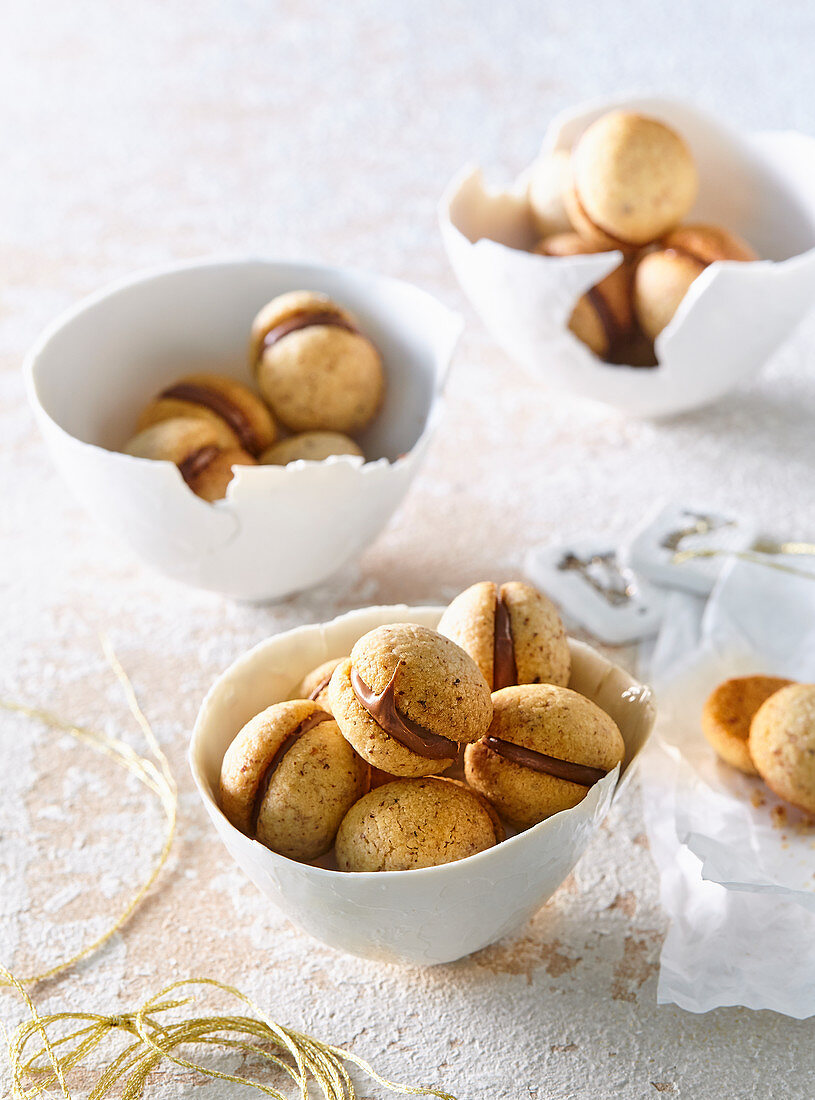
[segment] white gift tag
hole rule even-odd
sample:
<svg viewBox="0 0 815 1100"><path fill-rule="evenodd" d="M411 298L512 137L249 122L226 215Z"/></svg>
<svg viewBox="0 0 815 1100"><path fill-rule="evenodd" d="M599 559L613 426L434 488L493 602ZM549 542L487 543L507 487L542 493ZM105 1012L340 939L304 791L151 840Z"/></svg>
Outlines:
<svg viewBox="0 0 815 1100"><path fill-rule="evenodd" d="M567 617L599 639L610 644L625 644L657 634L661 621L665 595L621 562L614 547L596 539L583 539L568 545L534 548L526 555L525 568L531 580L550 595L561 607Z"/></svg>
<svg viewBox="0 0 815 1100"><path fill-rule="evenodd" d="M708 594L729 558L726 551L745 552L755 544L759 531L753 521L708 510L669 505L650 517L634 535L623 556L629 567L636 573L656 584L702 595ZM714 556L683 556L697 551L721 551Z"/></svg>

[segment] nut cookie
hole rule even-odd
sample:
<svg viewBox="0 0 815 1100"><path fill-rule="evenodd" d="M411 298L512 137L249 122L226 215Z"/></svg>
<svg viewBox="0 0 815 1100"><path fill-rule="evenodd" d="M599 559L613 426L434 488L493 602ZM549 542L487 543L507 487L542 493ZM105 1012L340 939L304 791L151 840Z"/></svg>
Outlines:
<svg viewBox="0 0 815 1100"><path fill-rule="evenodd" d="M660 249L644 255L637 264L633 290L635 311L641 329L653 340L668 325L693 282L712 262L726 260L741 262L755 261L758 257L749 245L735 234L716 226L704 225L680 226L660 241Z"/></svg>
<svg viewBox="0 0 815 1100"><path fill-rule="evenodd" d="M365 872L408 870L440 865L462 859L492 847L504 837L503 828L481 799L464 785L438 777L395 780L370 792L350 809L341 823L336 840L336 855L339 868L344 871Z"/></svg>
<svg viewBox="0 0 815 1100"><path fill-rule="evenodd" d="M354 316L324 295L307 291L294 291L275 298L260 311L253 322L250 344L250 367L255 373L261 393L279 420L293 432L323 430L352 433L364 428L379 410L384 390L384 371L378 351L360 329Z"/></svg>
<svg viewBox="0 0 815 1100"><path fill-rule="evenodd" d="M260 464L285 465L298 460L323 461L332 455L348 455L364 457L361 448L348 436L340 432L320 431L310 431L301 433L280 441L265 450L260 456Z"/></svg>
<svg viewBox="0 0 815 1100"><path fill-rule="evenodd" d="M717 754L726 763L749 775L758 774L749 752L748 742L752 720L758 710L769 697L793 681L781 678L755 675L728 679L717 686L707 699L702 712L701 721L702 732Z"/></svg>
<svg viewBox="0 0 815 1100"><path fill-rule="evenodd" d="M176 464L184 480L194 493L209 502L223 498L233 475L233 465L255 465L255 459L248 452L230 446L224 447L224 428L207 418L195 417L178 417L156 423L135 435L124 448L124 453L137 457L158 460L166 460Z"/></svg>
<svg viewBox="0 0 815 1100"><path fill-rule="evenodd" d="M212 373L194 373L184 377L166 388L146 406L139 417L137 428L141 431L163 421L178 418L200 417L211 421L219 428L219 441L224 449L241 449L256 458L274 443L277 431L270 412L262 400L246 386L232 378Z"/></svg>
<svg viewBox="0 0 815 1100"><path fill-rule="evenodd" d="M465 774L468 784L489 800L503 817L521 827L530 826L556 813L577 805L591 787L623 760L625 747L621 734L611 718L587 698L567 688L553 685L521 685L500 690L493 694L494 712L488 735L465 749Z"/></svg>
<svg viewBox="0 0 815 1100"><path fill-rule="evenodd" d="M759 774L774 793L786 801L811 814L815 814L815 684L803 684L793 683L772 694L759 708L752 721L748 745L750 755Z"/></svg>
<svg viewBox="0 0 815 1100"><path fill-rule="evenodd" d="M658 120L627 110L615 110L604 115L589 126L577 142L571 157L572 181L564 196L566 208L574 229L586 240L599 248L617 247L635 249L660 237L679 223L692 207L698 191L698 175L693 157L686 143L673 129Z"/></svg>
<svg viewBox="0 0 815 1100"><path fill-rule="evenodd" d="M271 705L243 727L227 750L222 763L220 781L220 806L234 826L279 854L300 860L311 860L329 851L345 813L369 788L369 767L352 749L331 717L310 700L296 700Z"/></svg>
<svg viewBox="0 0 815 1100"><path fill-rule="evenodd" d="M475 661L492 691L520 683L552 683L565 686L570 678L571 660L567 636L557 610L550 600L531 585L515 581L498 586L490 582L478 582L458 595L443 614L438 627L439 632L460 645Z"/></svg>
<svg viewBox="0 0 815 1100"><path fill-rule="evenodd" d="M302 679L292 695L292 699L307 699L313 701L324 710L331 714L328 689L332 673L344 658L334 658L320 664L312 670Z"/></svg>
<svg viewBox="0 0 815 1100"><path fill-rule="evenodd" d="M489 688L473 659L453 641L426 627L410 624L393 624L376 628L357 641L350 654L334 671L329 688L330 708L343 733L359 754L373 766L392 775L416 777L437 774L451 766L458 755L458 744L477 740L487 732L492 712Z"/></svg>

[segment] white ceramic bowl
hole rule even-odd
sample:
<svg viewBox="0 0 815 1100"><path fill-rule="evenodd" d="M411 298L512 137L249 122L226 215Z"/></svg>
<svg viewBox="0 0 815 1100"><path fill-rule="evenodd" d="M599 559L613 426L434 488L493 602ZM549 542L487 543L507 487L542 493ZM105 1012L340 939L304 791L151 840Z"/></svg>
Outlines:
<svg viewBox="0 0 815 1100"><path fill-rule="evenodd" d="M693 283L672 320L655 342L660 366L650 370L602 363L567 328L576 299L621 262L619 251L564 259L539 256L528 252L537 239L526 200L524 177L509 190L488 189L477 169L467 168L449 186L439 208L440 227L447 253L462 286L490 332L508 354L555 388L642 416L666 416L709 404L756 375L771 354L785 341L815 300L815 139L791 132L743 135L687 105L664 99L633 98L589 103L555 118L545 136L543 153L571 149L584 129L604 112L621 106L656 116L674 126L690 143L700 171L700 195L686 222L711 220L747 238L764 261L755 263L713 262Z"/></svg>
<svg viewBox="0 0 815 1100"><path fill-rule="evenodd" d="M320 582L362 551L377 535L401 501L423 457L437 416L439 398L462 321L427 293L398 280L320 265L238 259L189 263L139 275L96 294L61 316L41 337L25 362L29 397L57 467L80 501L150 564L175 579L241 599L277 599ZM247 351L250 324L259 307L282 291L301 288L326 292L354 312L383 355L388 388L381 414L359 438L369 461L347 456L283 466L238 467L225 499L210 505L190 492L174 464L131 457L117 452L133 432L138 410L161 388L189 370L215 370L249 382Z"/></svg>
<svg viewBox="0 0 815 1100"><path fill-rule="evenodd" d="M424 965L449 962L488 945L520 926L553 894L574 867L619 792L632 774L632 763L648 738L655 717L650 692L585 644L572 641L572 687L596 702L616 720L627 747L620 783L617 769L594 786L577 807L559 814L474 857L435 868L383 873L346 873L299 863L274 853L232 827L217 805L218 780L224 751L247 720L272 703L286 699L303 675L322 661L348 653L358 637L384 623L411 622L436 628L443 608L394 606L360 609L325 624L306 626L269 638L238 659L215 683L200 709L189 751L190 766L201 798L227 850L254 883L292 921L315 938L339 950L375 960Z"/></svg>

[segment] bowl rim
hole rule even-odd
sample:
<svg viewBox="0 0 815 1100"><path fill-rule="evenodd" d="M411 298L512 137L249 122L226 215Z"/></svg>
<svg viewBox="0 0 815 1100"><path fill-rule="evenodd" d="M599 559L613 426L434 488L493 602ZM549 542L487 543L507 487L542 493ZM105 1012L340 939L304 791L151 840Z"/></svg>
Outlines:
<svg viewBox="0 0 815 1100"><path fill-rule="evenodd" d="M51 426L78 445L107 453L112 452L99 444L80 439L54 418L39 397L37 371L40 358L54 338L72 322L101 303L121 296L143 285L167 277L205 269L223 269L259 266L277 269L310 269L317 273L352 279L360 285L371 284L390 285L418 294L443 315L448 325L447 339L449 350L446 367L434 377L430 405L421 431L411 450L393 460L383 456L359 462L358 457L350 455L332 456L334 464L341 463L357 470L383 463L391 467L398 467L409 461L412 452L433 427L443 401L445 383L454 351L465 327L464 317L428 290L410 281L361 267L322 263L312 259L278 258L262 253L237 253L227 252L150 266L112 280L63 309L43 328L25 353L22 364L26 394L30 406L38 416L46 418ZM324 464L320 461L300 459L286 467L258 466L279 475L283 469L298 470ZM174 466L172 462L128 456L136 462Z"/></svg>
<svg viewBox="0 0 815 1100"><path fill-rule="evenodd" d="M227 830L237 835L241 841L256 845L275 860L293 865L303 872L325 882L337 882L337 877L362 883L383 882L383 872L344 872L292 859L275 852L243 833L230 822L221 809L199 764L198 751L204 740L204 721L213 698L242 666L251 662L257 653L294 634L346 622L373 610L397 614L423 612L440 616L447 605L432 604L420 605L392 604L388 605L372 605L352 609L323 622L304 624L266 637L238 656L212 683L200 705L195 721L187 753L187 760L197 792L209 815L216 814ZM570 646L600 658L609 671L621 672L629 682L626 691L637 690L647 715L647 730L642 746L623 772L621 762L591 789L599 788L613 777L613 787L609 807L615 802L623 777L633 772L653 730L656 718L653 690L587 643L569 636ZM388 882L418 881L417 876L440 875L462 865L473 868L495 856L495 852L538 832L544 832L556 821L562 821L575 807L559 812L478 853L453 862L429 867L390 871L385 874ZM396 623L401 620L394 618L391 622Z"/></svg>

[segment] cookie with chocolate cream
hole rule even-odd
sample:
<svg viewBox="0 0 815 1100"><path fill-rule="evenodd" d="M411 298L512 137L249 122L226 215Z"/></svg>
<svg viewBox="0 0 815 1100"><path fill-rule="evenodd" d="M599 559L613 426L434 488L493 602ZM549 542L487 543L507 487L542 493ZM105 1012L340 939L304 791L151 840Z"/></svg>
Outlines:
<svg viewBox="0 0 815 1100"><path fill-rule="evenodd" d="M553 685L522 685L501 689L493 694L493 718L487 736L465 749L465 775L467 782L493 804L501 816L521 827L528 827L556 813L577 805L592 786L622 761L625 751L623 739L614 721L589 699L567 688Z"/></svg>
<svg viewBox="0 0 815 1100"><path fill-rule="evenodd" d="M256 458L275 442L277 431L271 414L262 400L246 386L232 378L218 374L201 372L187 375L163 389L142 411L137 426L139 431L166 420L178 418L200 417L213 423L219 431L219 442L224 449L241 449Z"/></svg>
<svg viewBox="0 0 815 1100"><path fill-rule="evenodd" d="M459 744L477 740L487 732L492 711L489 689L474 660L453 641L426 627L412 624L391 624L374 629L356 642L349 656L334 671L329 688L330 706L340 729L359 754L373 766L392 775L411 777L439 774L452 765L459 754Z"/></svg>
<svg viewBox="0 0 815 1100"><path fill-rule="evenodd" d="M198 417L178 417L156 423L136 434L124 448L124 453L141 458L170 461L177 465L184 480L194 493L210 503L223 497L232 478L234 465L255 465L254 456L227 443L225 448L223 428L210 419Z"/></svg>
<svg viewBox="0 0 815 1100"><path fill-rule="evenodd" d="M398 871L435 866L459 860L490 848L504 839L504 831L493 810L465 785L439 777L395 780L370 792L351 808L341 823L336 840L336 857L340 870L354 872Z"/></svg>
<svg viewBox="0 0 815 1100"><path fill-rule="evenodd" d="M292 699L308 699L313 701L324 710L331 714L328 689L331 677L335 669L344 658L332 658L313 669L303 677L292 695Z"/></svg>
<svg viewBox="0 0 815 1100"><path fill-rule="evenodd" d="M497 586L492 582L478 582L457 596L443 614L438 627L439 632L460 645L475 661L492 691L520 683L552 683L565 686L570 678L571 660L568 639L557 609L545 595L527 583L514 581Z"/></svg>
<svg viewBox="0 0 815 1100"><path fill-rule="evenodd" d="M294 291L275 298L260 311L253 322L250 344L250 366L256 376L261 393L279 420L293 432L317 430L353 433L362 429L372 420L381 405L384 389L384 372L379 352L361 330L355 316L324 295L308 291Z"/></svg>
<svg viewBox="0 0 815 1100"><path fill-rule="evenodd" d="M313 701L295 700L271 705L245 725L228 748L222 762L219 791L220 808L234 826L276 852L297 860L313 860L330 849L345 813L369 788L369 767L354 751L330 716Z"/></svg>

